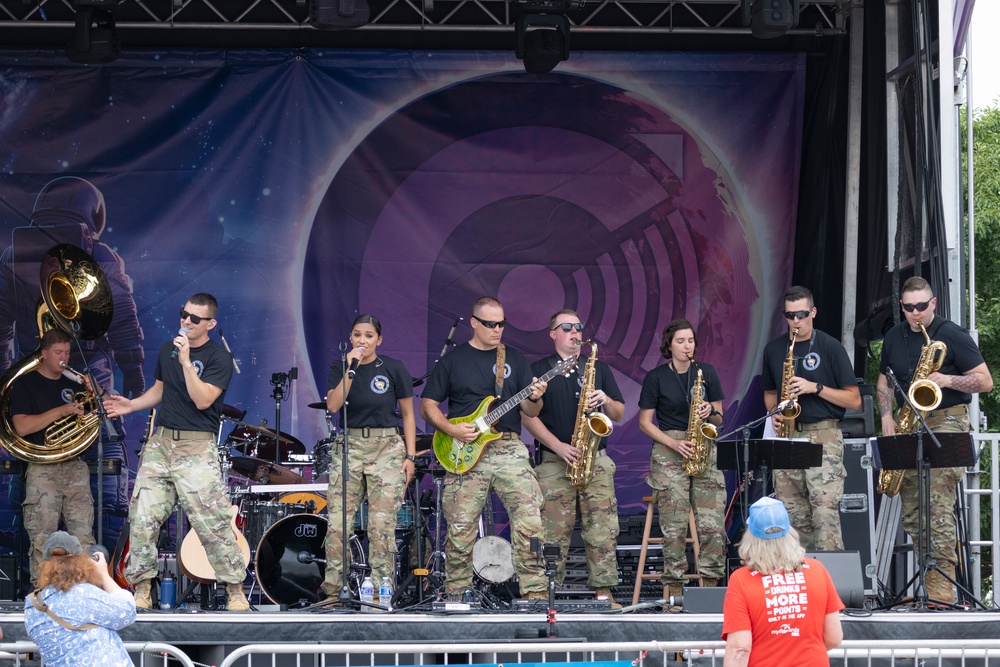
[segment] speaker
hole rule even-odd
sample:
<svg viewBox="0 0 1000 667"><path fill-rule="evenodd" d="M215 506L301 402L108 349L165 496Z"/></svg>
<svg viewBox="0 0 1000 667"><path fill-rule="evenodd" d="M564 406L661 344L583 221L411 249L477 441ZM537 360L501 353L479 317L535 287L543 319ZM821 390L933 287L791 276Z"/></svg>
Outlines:
<svg viewBox="0 0 1000 667"><path fill-rule="evenodd" d="M861 562L859 553L855 551L814 551L807 553L807 557L820 561L829 572L837 592L846 607L860 609L864 608L865 593L863 588Z"/></svg>
<svg viewBox="0 0 1000 667"><path fill-rule="evenodd" d="M13 555L5 554L0 557L0 600L5 601L13 601L17 599L17 592L15 583L17 580L17 558Z"/></svg>
<svg viewBox="0 0 1000 667"><path fill-rule="evenodd" d="M866 595L876 595L876 545L875 541L876 527L875 507L872 501L874 496L873 465L869 441L863 438L845 439L844 462L846 477L840 507L841 528L845 550L859 552L862 572L863 587Z"/></svg>
<svg viewBox="0 0 1000 667"><path fill-rule="evenodd" d="M723 613L724 599L727 591L727 587L692 587L684 586L683 591L683 611L687 613L706 613L719 614Z"/></svg>
<svg viewBox="0 0 1000 667"><path fill-rule="evenodd" d="M751 16L750 21L751 33L757 38L770 38L779 37L798 24L799 14L799 0L753 0L751 7Z"/></svg>

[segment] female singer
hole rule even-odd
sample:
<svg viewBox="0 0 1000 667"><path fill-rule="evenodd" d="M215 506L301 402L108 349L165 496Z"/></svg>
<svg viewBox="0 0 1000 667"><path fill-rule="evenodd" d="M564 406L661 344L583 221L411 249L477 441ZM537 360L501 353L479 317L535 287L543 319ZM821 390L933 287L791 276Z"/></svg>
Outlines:
<svg viewBox="0 0 1000 667"><path fill-rule="evenodd" d="M702 401L697 413L704 422L721 425L723 392L715 367L695 359L697 340L691 323L684 319L675 319L663 329L661 353L668 362L650 371L644 379L639 401L639 424L641 431L653 439L650 472L646 480L654 492L663 538L664 573L661 579L664 586L664 598L682 595L687 565L685 550L689 513L693 508L700 545L699 572L705 586L716 586L724 574L724 516L726 491L723 473L716 468L716 455L713 441L707 440L707 469L701 476L689 477L685 470L685 462L693 453L694 444L687 436L692 394L699 368L703 373Z"/></svg>
<svg viewBox="0 0 1000 667"><path fill-rule="evenodd" d="M347 513L349 529L365 495L368 500L369 560L376 592L383 577L388 577L395 584L394 567L396 548L395 536L396 522L402 496L414 473L416 428L413 404L413 379L400 361L376 353L382 341L380 322L373 315L361 314L354 320L351 333L352 350L346 355L347 377L343 377L342 363L332 363L328 376L327 409L335 414L340 411L347 395L346 438L348 450L348 471L346 483L346 507L342 499L341 471L344 455L335 444L329 472L328 507L329 525L325 541L326 567L322 590L331 598L336 598L343 587L343 511ZM402 438L398 426L397 408L402 421ZM388 605L389 600L381 600L381 604Z"/></svg>

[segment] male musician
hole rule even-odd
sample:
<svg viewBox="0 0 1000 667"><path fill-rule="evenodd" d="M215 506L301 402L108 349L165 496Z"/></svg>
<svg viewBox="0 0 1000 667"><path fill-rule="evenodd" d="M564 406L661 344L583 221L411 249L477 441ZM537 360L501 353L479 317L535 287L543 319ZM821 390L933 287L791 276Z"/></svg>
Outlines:
<svg viewBox="0 0 1000 667"><path fill-rule="evenodd" d="M61 516L65 522L67 531L78 539L85 548L93 544L94 503L90 487L90 475L87 463L78 456L71 459L52 463L29 463L27 467L24 500L22 504L24 526L31 544L30 572L32 583L37 582L38 568L43 558L43 546L50 535L58 529ZM10 408L11 421L18 435L37 445L45 445L45 430L60 418L83 414L84 408L75 398L75 394L87 389L62 375L62 364L69 364L72 338L62 330L50 329L41 338L41 362L35 371L22 376L12 385Z"/></svg>
<svg viewBox="0 0 1000 667"><path fill-rule="evenodd" d="M811 291L804 287L794 285L784 294L784 314L790 333L797 330L793 343L787 335L779 336L766 345L763 358L762 379L765 407L771 412L779 402L779 392L786 391L797 401L801 411L795 421L795 436L823 445L822 466L801 470L774 470L774 486L777 498L783 501L806 550L844 550L839 511L846 473L843 463L844 439L838 423L848 409L860 409L861 398L849 357L839 341L813 327L817 311ZM794 372L786 387L782 387L783 369L789 351L788 344L794 344ZM771 421L777 430L783 418L776 413Z"/></svg>
<svg viewBox="0 0 1000 667"><path fill-rule="evenodd" d="M940 405L923 416L932 432L968 432L971 428L968 408L972 393L989 392L993 387L993 379L978 347L967 331L951 321L935 316L936 299L926 279L915 276L905 281L901 290L900 302L905 319L888 331L883 344L877 392L883 435L893 435L897 431L893 416L894 389L889 385L887 374L891 372L900 384L903 391L908 391L926 340L920 328L922 323L930 340L943 342L948 347L942 367L925 378L941 387L942 397ZM956 521L955 517L956 487L963 473L962 468L932 468L930 472L930 489L929 544L932 557L945 574L954 579L956 563ZM903 528L916 540L918 526L918 481L915 471L905 471L900 489ZM932 569L925 578L928 597L945 602L954 602L952 583ZM905 403L900 394L897 404L901 406Z"/></svg>
<svg viewBox="0 0 1000 667"><path fill-rule="evenodd" d="M585 359L578 359L578 365L569 376L558 375L549 381L544 404L537 417L523 417L523 423L535 438L535 472L544 497L542 516L546 542L559 546L562 557L558 565L556 585L561 586L565 576L565 561L576 519L578 501L589 574L588 583L595 591L596 597L607 597L615 608L621 608L613 599L610 587L618 583L616 540L619 530L617 506L614 483L615 464L606 451L606 438L601 440L593 465L593 478L582 488L573 487L566 473L581 457L581 451L572 445L586 364ZM540 377L562 360L580 357L583 326L576 311L559 310L549 321L549 337L554 341L555 353L532 364L532 374ZM595 364L594 390L587 397L586 412L604 412L613 422L624 418L625 408L622 395L608 365L598 359Z"/></svg>
<svg viewBox="0 0 1000 667"><path fill-rule="evenodd" d="M527 450L519 435L521 421L513 409L492 426L501 436L487 443L478 464L463 475L448 473L445 478L443 510L448 527L447 542L447 587L457 589L471 585L473 572L471 556L483 507L491 488L497 492L510 516L514 566L520 580L521 596L530 599L546 599L547 583L539 557L530 550L530 538L543 536L540 512L542 496ZM421 416L440 432L465 443L474 441L479 433L472 422L452 423L447 419L474 414L485 397L499 395L502 403L530 385L532 392L517 406L523 414L532 417L539 413L547 385L533 377L528 362L520 352L500 343L507 322L502 304L493 297L481 297L474 304L470 321L473 337L442 358L434 368L422 396ZM438 405L447 398L449 414L446 418Z"/></svg>
<svg viewBox="0 0 1000 667"><path fill-rule="evenodd" d="M161 526L179 500L202 544L217 580L226 584L229 611L247 611L250 607L241 587L245 576L245 564L230 524L230 507L214 441L214 432L219 422L225 392L231 379L233 368L231 355L209 338L208 332L216 326L217 302L211 294L199 293L189 298L180 312L180 325L185 332L160 346L154 375L155 385L139 397L107 396L105 402L109 416L113 417L160 406L157 429L144 447L129 511L131 529L130 560L125 576L136 585L135 597L137 609L151 608L151 582L157 573L157 540Z"/></svg>

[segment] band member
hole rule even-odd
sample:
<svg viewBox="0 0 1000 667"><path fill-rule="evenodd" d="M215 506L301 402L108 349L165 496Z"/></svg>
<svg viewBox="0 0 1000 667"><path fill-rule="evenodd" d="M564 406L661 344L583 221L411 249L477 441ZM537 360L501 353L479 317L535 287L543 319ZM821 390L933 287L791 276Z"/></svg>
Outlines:
<svg viewBox="0 0 1000 667"><path fill-rule="evenodd" d="M723 516L725 512L726 492L724 477L716 464L716 453L712 440L704 440L707 458L704 474L689 476L684 464L695 452L696 443L687 434L698 369L702 372L702 403L697 409L698 417L714 426L722 424L722 401L725 397L716 369L706 362L693 361L697 350L697 338L692 324L687 319L675 319L666 325L662 333L661 354L668 361L648 373L644 378L639 401L639 427L642 432L653 439L649 476L645 479L654 492L663 539L664 572L661 578L665 597L682 595L687 565L685 547L690 511L694 512L700 550L698 569L704 586L716 586L725 573L725 541Z"/></svg>
<svg viewBox="0 0 1000 667"><path fill-rule="evenodd" d="M540 511L542 496L526 447L520 438L520 418L513 409L492 426L502 436L488 443L477 466L461 475L447 473L444 484L443 511L448 527L446 552L447 562L446 586L456 590L471 585L473 573L471 556L483 507L491 488L496 491L510 516L514 567L520 579L521 596L531 599L546 599L547 582L540 559L531 550L530 539L543 537ZM503 379L500 401L505 401L530 385L532 393L519 404L520 411L530 417L539 414L547 385L533 377L528 362L520 352L500 344L506 322L502 303L491 297L482 297L474 303L471 320L472 340L455 348L437 363L422 395L421 416L436 429L461 442L473 442L479 434L472 422L451 423L438 406L448 399L449 418L464 417L475 413L484 398L497 395L498 380Z"/></svg>
<svg viewBox="0 0 1000 667"><path fill-rule="evenodd" d="M218 581L226 583L229 611L245 611L250 609L242 585L245 575L245 564L230 522L230 503L221 471L214 438L219 422L224 396L232 375L232 356L209 338L209 331L216 327L217 301L211 294L199 293L190 297L179 313L182 333L159 347L153 386L139 397L106 396L104 400L109 416L115 417L160 406L157 428L144 447L129 509L130 533L130 558L125 576L134 584L137 609L151 608L151 580L157 576L157 540L161 526L179 501L202 544Z"/></svg>
<svg viewBox="0 0 1000 667"><path fill-rule="evenodd" d="M341 457L338 444L332 456L327 497L330 522L325 540L326 561L325 580L322 587L327 596L335 597L343 586L343 510L351 518L360 507L362 497L367 497L369 510L368 528L369 556L373 582L379 582L385 576L395 581L394 565L396 552L395 531L400 501L414 474L416 428L413 406L413 379L400 361L378 354L377 349L382 342L380 321L367 313L355 318L351 333L352 350L345 357L350 369L345 379L341 363L332 364L328 375L327 410L337 414L343 406L346 392L348 406L346 418L349 468L346 483L346 507L342 500ZM402 421L403 438L399 434L397 408Z"/></svg>
<svg viewBox="0 0 1000 667"><path fill-rule="evenodd" d="M775 496L784 503L806 550L844 550L839 511L846 473L843 463L844 439L838 423L848 409L860 409L861 398L849 357L839 341L813 327L817 311L811 291L804 287L794 285L784 294L784 314L790 333L797 330L793 344L789 335L779 336L765 345L762 373L765 406L770 411L778 405L783 376L783 369L789 354L789 344L793 345L793 373L784 389L798 402L801 411L795 420L795 436L823 445L822 466L802 470L774 470ZM776 413L771 420L777 431L783 418Z"/></svg>
<svg viewBox="0 0 1000 667"><path fill-rule="evenodd" d="M43 547L48 537L58 529L60 517L64 520L68 532L79 540L84 547L93 545L94 503L90 487L89 467L79 456L68 460L51 463L28 463L25 484L25 498L22 504L23 520L31 545L30 571L32 583L37 582L38 568L43 558ZM36 371L23 375L12 385L10 407L11 421L18 435L35 444L45 445L45 430L59 419L83 414L84 406L75 400L75 394L87 389L62 375L63 364L69 364L72 338L62 330L52 328L41 337L41 359Z"/></svg>
<svg viewBox="0 0 1000 667"><path fill-rule="evenodd" d="M569 376L558 375L549 381L544 404L537 417L523 417L523 423L535 438L536 473L543 495L542 518L546 543L558 545L563 558L558 563L556 586L560 587L565 577L565 561L576 520L578 502L589 574L588 583L595 591L596 597L607 597L615 608L620 608L613 598L610 588L618 583L616 540L619 530L617 503L614 484L615 464L606 451L606 438L601 440L593 464L593 478L582 488L575 488L567 477L568 468L580 459L582 452L572 445L586 361L579 359L577 366ZM554 341L555 353L532 364L532 374L542 376L561 360L580 357L583 326L577 313L571 310L561 310L550 318L549 337ZM594 387L587 397L586 412L604 412L611 421L619 421L624 417L625 409L623 398L608 365L598 359L594 365Z"/></svg>
<svg viewBox="0 0 1000 667"><path fill-rule="evenodd" d="M951 321L935 316L936 299L927 281L920 277L911 277L902 285L900 302L905 319L887 332L883 345L877 391L883 434L896 434L896 424L893 419L893 388L888 384L887 374L890 370L904 390L908 391L926 340L919 327L922 323L930 340L944 343L948 348L941 368L925 377L941 388L941 405L923 415L932 432L968 432L971 428L968 406L974 393L989 392L993 387L993 379L978 346L966 330ZM956 487L962 476L963 468L931 468L928 527L930 551L935 563L953 580L957 562L955 505ZM905 471L900 489L903 528L916 540L918 525L918 479L915 471ZM954 602L953 585L936 570L927 572L926 589L929 597L946 602ZM896 404L902 406L904 402L900 395Z"/></svg>

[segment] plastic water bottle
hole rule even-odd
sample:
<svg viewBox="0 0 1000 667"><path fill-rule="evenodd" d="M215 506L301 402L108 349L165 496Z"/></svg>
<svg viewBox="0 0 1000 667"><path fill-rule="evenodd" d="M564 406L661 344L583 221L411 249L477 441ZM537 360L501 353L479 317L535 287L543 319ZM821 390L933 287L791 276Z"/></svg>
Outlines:
<svg viewBox="0 0 1000 667"><path fill-rule="evenodd" d="M370 604L374 602L374 585L370 577L371 576L366 576L361 585L360 592L360 599L362 603L368 603ZM370 606L362 605L362 612L372 612L373 608Z"/></svg>
<svg viewBox="0 0 1000 667"><path fill-rule="evenodd" d="M174 608L176 601L176 580L172 572L168 567L160 584L160 609L167 610Z"/></svg>
<svg viewBox="0 0 1000 667"><path fill-rule="evenodd" d="M391 612L391 602L393 594L393 589L392 584L388 576L382 578L379 589L379 605L388 607Z"/></svg>

